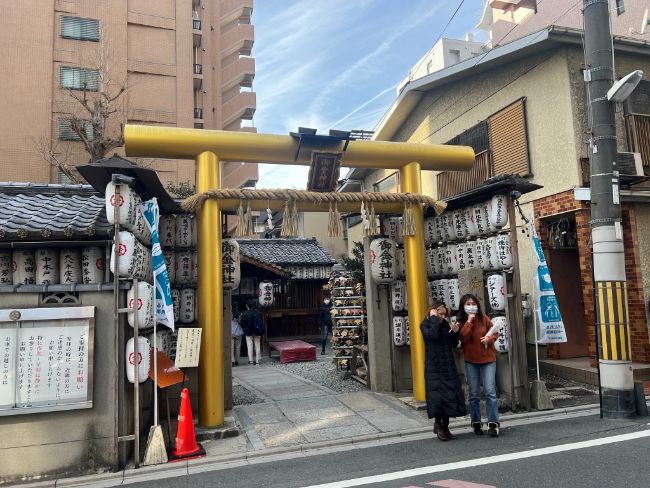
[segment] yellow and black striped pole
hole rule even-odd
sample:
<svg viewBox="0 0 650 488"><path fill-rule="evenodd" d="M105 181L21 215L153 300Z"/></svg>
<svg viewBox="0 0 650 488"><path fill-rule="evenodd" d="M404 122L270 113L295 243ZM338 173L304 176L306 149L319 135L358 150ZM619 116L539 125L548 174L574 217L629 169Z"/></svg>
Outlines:
<svg viewBox="0 0 650 488"><path fill-rule="evenodd" d="M627 298L627 287L625 281L602 281L596 283L596 293L595 300L596 308L597 326L599 337L599 358L603 360L622 361L631 361Z"/></svg>

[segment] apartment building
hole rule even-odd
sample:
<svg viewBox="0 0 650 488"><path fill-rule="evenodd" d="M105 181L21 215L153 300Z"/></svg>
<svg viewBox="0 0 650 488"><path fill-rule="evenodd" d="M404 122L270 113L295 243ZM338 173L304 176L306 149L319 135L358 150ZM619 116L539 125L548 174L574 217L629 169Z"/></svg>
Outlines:
<svg viewBox="0 0 650 488"><path fill-rule="evenodd" d="M109 123L110 132L117 137L122 123L233 130L255 132L252 122L256 107L256 95L252 88L256 62L251 55L255 30L251 22L254 0L54 0L15 2L0 22L0 62L6 73L0 78L0 152L1 180L57 183L65 179L52 159L74 166L88 162L88 156L66 119L66 114L80 113L80 103L70 95L82 97L85 93L92 104L104 95L113 98ZM143 160L139 163L155 168L164 182L194 182L193 162L173 160ZM224 161L222 168L222 183L229 187L253 186L258 178L257 165Z"/></svg>

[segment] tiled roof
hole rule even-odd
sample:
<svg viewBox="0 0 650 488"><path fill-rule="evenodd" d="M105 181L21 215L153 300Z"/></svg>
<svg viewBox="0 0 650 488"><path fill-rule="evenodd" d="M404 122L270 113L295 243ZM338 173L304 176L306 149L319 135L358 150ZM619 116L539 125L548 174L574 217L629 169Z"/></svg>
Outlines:
<svg viewBox="0 0 650 488"><path fill-rule="evenodd" d="M88 185L68 185L0 182L0 241L52 240L57 239L95 239L108 237L112 227L106 220L104 198Z"/></svg>
<svg viewBox="0 0 650 488"><path fill-rule="evenodd" d="M278 239L237 239L240 246L240 254L247 256L262 262L279 266L306 265L320 266L333 265L336 261L327 250L322 247L315 238L282 238Z"/></svg>

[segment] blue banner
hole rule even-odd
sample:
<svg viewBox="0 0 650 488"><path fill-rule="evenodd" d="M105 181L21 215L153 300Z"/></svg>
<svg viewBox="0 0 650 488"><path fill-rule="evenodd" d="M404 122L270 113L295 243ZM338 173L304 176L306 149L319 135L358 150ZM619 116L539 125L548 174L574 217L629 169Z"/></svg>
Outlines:
<svg viewBox="0 0 650 488"><path fill-rule="evenodd" d="M150 230L152 237L152 264L155 288L155 298L156 318L157 322L166 326L174 331L174 325L173 304L169 279L165 262L159 240L158 230L159 214L159 209L156 197L141 204L140 209Z"/></svg>

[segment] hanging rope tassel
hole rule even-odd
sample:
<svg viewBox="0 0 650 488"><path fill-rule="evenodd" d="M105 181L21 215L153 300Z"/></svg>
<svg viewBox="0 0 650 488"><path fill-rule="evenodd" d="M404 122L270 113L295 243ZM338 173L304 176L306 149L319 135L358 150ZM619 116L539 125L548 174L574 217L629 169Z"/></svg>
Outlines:
<svg viewBox="0 0 650 488"><path fill-rule="evenodd" d="M286 237L290 236L291 231L290 226L290 212L289 201L287 200L284 207L283 214L281 230L281 236Z"/></svg>
<svg viewBox="0 0 650 488"><path fill-rule="evenodd" d="M410 236L414 236L416 231L415 227L415 223L413 211L412 204L406 204L403 215L403 235Z"/></svg>
<svg viewBox="0 0 650 488"><path fill-rule="evenodd" d="M298 223L299 218L297 208L296 202L294 200L293 203L291 211L291 236L293 237L297 237L299 233L299 221Z"/></svg>
<svg viewBox="0 0 650 488"><path fill-rule="evenodd" d="M380 234L380 229L379 220L375 212L374 205L375 204L371 204L371 208L369 218L370 226L368 236L375 236Z"/></svg>
<svg viewBox="0 0 650 488"><path fill-rule="evenodd" d="M250 205L250 203L248 203L244 217L245 218L246 234L248 236L253 236L254 234L254 228L252 220L252 213Z"/></svg>
<svg viewBox="0 0 650 488"><path fill-rule="evenodd" d="M245 226L246 226L245 213L242 201L240 200L239 206L237 212L237 222L236 237L243 237L247 236Z"/></svg>
<svg viewBox="0 0 650 488"><path fill-rule="evenodd" d="M331 202L329 206L328 221L328 237L341 237L342 233L342 226L338 209L336 203L333 210Z"/></svg>

